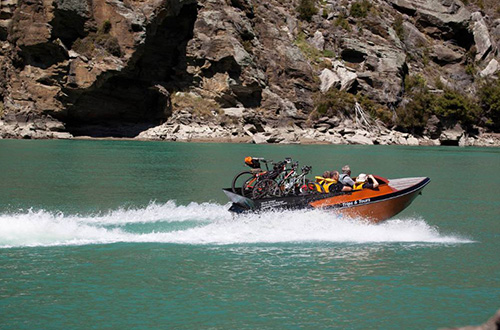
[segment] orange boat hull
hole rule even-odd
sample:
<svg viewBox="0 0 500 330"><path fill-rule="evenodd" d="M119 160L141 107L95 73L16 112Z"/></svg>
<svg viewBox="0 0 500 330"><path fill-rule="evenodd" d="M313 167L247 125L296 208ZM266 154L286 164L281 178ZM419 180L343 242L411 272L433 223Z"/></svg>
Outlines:
<svg viewBox="0 0 500 330"><path fill-rule="evenodd" d="M417 196L421 193L422 188L406 194L376 201L371 201L374 196L381 195L371 193L368 191L359 193L364 193L357 196L351 196L357 193L352 194L348 200L340 202L335 200L342 205L346 205L335 208L335 212L351 218L362 218L377 223L393 217L408 207ZM315 208L321 208L328 209L329 205L323 201L311 202L311 205Z"/></svg>
<svg viewBox="0 0 500 330"><path fill-rule="evenodd" d="M374 176L379 183L378 189L370 189L367 188L356 191L326 194L313 194L301 196L294 196L258 199L253 200L236 193L232 192L227 188L223 190L229 198L233 201L230 211L237 213L247 212L251 211L255 212L279 209L302 209L313 208L331 210L344 216L355 218L362 218L372 222L377 223L390 218L399 213L409 206L414 199L420 194L422 190L431 180L426 177L421 177L394 179L389 180L381 177Z"/></svg>

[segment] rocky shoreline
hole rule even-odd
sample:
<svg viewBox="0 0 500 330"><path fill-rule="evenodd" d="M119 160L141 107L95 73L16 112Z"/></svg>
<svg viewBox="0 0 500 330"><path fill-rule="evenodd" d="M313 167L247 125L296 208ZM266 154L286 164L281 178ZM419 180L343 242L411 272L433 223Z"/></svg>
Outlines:
<svg viewBox="0 0 500 330"><path fill-rule="evenodd" d="M97 126L85 130L95 132L92 136L86 135L73 135L67 131L63 124L49 118L41 119L23 123L18 121L10 123L0 120L0 139L122 139L148 141L207 142L224 143L285 144L323 144L346 145L393 145L416 146L439 146L443 145L456 146L500 147L500 134L483 132L471 137L458 125L450 129L440 130L438 136L434 138L427 136L421 137L389 129L378 123L374 123L369 126L363 125L355 120L325 117L318 120L313 127L301 127L295 123L286 127L263 123L257 116L248 116L249 111L242 111L238 113L235 109L231 109L217 122L209 122L194 119L189 111L178 111L164 124L145 129L136 136L131 138L124 138L121 132L125 130L137 130L141 128L127 126L116 128ZM227 124L229 118L233 123ZM220 120L226 124L221 125Z"/></svg>

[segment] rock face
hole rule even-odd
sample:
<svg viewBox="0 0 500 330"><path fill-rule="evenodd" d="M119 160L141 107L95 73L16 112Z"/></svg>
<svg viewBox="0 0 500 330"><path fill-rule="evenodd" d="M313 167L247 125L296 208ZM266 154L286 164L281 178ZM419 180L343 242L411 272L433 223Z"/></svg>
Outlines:
<svg viewBox="0 0 500 330"><path fill-rule="evenodd" d="M130 128L137 124L138 129L143 129L144 125L157 123L171 114L169 91L183 83L182 74L186 73L186 49L188 41L192 38L193 26L197 16L197 1L136 2L132 1L48 1L22 2L15 7L9 26L7 40L2 47L6 71L3 89L3 104L7 122L12 121L14 113L17 121L27 120L29 116L57 119L66 125L70 132L100 135L98 127L116 127L116 135L136 135L139 131ZM128 124L126 128L121 129L122 124Z"/></svg>
<svg viewBox="0 0 500 330"><path fill-rule="evenodd" d="M472 5L468 6L457 0L383 0L371 2L367 14L354 14L352 7L362 1L350 0L342 2L328 0L315 3L319 10L309 21L300 21L295 1L257 0L42 0L24 1L0 0L0 137L63 138L80 135L166 138L185 131L192 135L222 136L227 133L257 142L275 143L300 141L300 136L317 140L316 131L333 143L416 143L411 137L375 137L368 134L339 134L340 130L328 132L341 125L318 121L315 99L334 88L362 96L388 109L395 109L403 100L405 76L420 73L430 82L439 80L449 82L459 89L472 91L474 82L466 73L467 64L480 68L478 75L491 78L498 70L498 47L500 43L500 20L494 20L494 9L487 15ZM428 139L454 141L466 135L430 130ZM216 127L224 129L226 133L217 132ZM210 132L195 125L211 128ZM191 124L197 131L188 129Z"/></svg>

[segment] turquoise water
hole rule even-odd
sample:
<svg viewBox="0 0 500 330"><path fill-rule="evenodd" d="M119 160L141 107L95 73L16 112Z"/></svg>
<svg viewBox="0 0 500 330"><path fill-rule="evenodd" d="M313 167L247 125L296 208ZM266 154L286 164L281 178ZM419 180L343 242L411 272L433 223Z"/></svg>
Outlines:
<svg viewBox="0 0 500 330"><path fill-rule="evenodd" d="M0 329L367 329L432 329L483 323L500 307L500 202L499 191L500 149L489 148L365 146L294 146L170 143L126 141L25 141L1 140L0 148ZM354 174L368 172L391 178L429 175L432 181L408 209L394 218L379 225L368 224L359 219L347 219L320 211L292 211L233 217L226 211L229 205L220 188L229 185L233 174L244 169L243 158L248 155L266 157L276 160L289 156L313 167L316 174L350 164Z"/></svg>

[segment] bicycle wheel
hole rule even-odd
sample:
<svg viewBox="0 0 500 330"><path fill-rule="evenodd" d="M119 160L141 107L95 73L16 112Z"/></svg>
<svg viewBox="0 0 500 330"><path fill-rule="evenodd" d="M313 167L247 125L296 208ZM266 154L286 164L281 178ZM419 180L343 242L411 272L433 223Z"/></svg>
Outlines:
<svg viewBox="0 0 500 330"><path fill-rule="evenodd" d="M280 190L278 184L273 180L269 179L265 179L257 182L253 188L252 193L252 198L255 199L260 199L266 197L279 197L280 195Z"/></svg>
<svg viewBox="0 0 500 330"><path fill-rule="evenodd" d="M251 197L251 194L255 186L260 180L259 176L253 176L249 178L242 184L241 193L241 195L247 197Z"/></svg>
<svg viewBox="0 0 500 330"><path fill-rule="evenodd" d="M249 171L243 171L239 173L233 178L231 189L232 188L233 193L239 193L243 194L243 192L238 190L244 186L246 182L253 178L255 176Z"/></svg>

